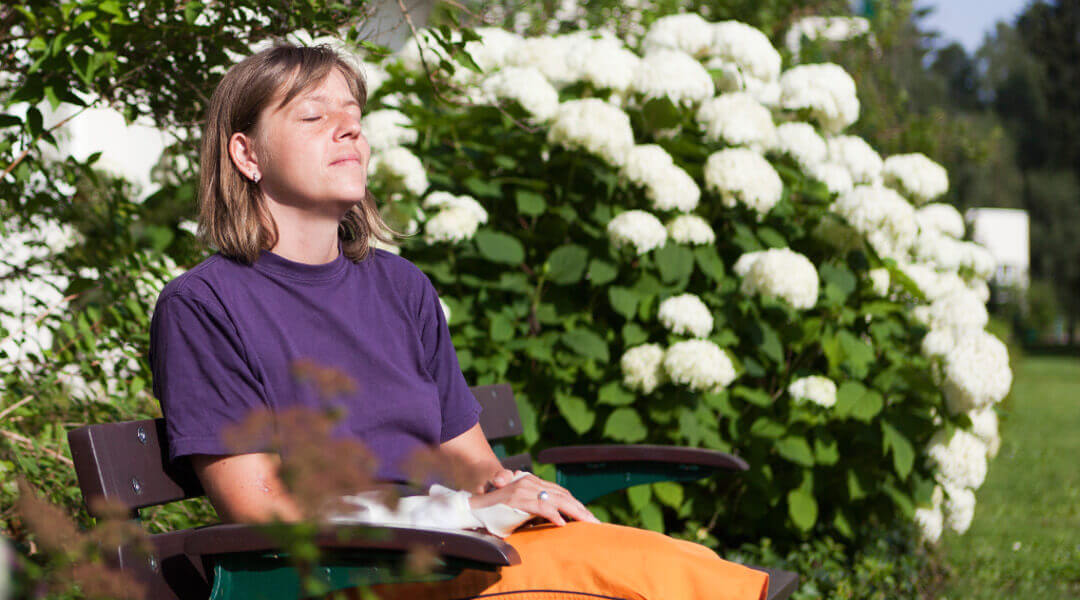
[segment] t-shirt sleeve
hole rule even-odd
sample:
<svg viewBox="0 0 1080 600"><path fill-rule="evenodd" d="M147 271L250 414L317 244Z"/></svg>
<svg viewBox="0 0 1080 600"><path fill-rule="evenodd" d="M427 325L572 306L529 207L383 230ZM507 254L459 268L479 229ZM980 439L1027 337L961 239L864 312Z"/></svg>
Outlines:
<svg viewBox="0 0 1080 600"><path fill-rule="evenodd" d="M472 393L461 371L443 310L435 290L425 275L423 279L423 290L419 316L422 341L426 355L427 368L438 389L442 423L440 443L453 439L478 423L481 406Z"/></svg>
<svg viewBox="0 0 1080 600"><path fill-rule="evenodd" d="M149 358L153 375L153 390L161 405L166 424L170 461L189 454L238 454L225 444L221 436L227 427L241 421L253 410L267 406L263 388L250 367L243 346L234 326L221 309L212 309L203 303L182 293L176 293L159 299L151 321Z"/></svg>

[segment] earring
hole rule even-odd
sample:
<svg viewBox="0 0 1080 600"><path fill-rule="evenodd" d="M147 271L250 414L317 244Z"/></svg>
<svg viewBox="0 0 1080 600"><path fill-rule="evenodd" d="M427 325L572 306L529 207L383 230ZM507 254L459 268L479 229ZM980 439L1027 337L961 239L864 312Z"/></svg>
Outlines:
<svg viewBox="0 0 1080 600"><path fill-rule="evenodd" d="M260 179L260 174L257 172L253 174L251 178L253 183L258 183Z"/></svg>

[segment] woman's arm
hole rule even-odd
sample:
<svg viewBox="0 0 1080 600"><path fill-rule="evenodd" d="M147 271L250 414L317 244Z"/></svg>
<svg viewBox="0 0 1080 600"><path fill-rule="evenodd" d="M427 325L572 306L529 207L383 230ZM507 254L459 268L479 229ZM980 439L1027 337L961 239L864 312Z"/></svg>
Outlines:
<svg viewBox="0 0 1080 600"><path fill-rule="evenodd" d="M191 464L210 500L222 521L236 523L263 523L275 520L294 522L302 519L302 512L289 496L285 487L276 475L281 460L276 454L264 453L251 453L236 455L191 455Z"/></svg>
<svg viewBox="0 0 1080 600"><path fill-rule="evenodd" d="M556 484L531 475L512 481L515 473L502 467L478 423L477 424L464 433L440 445L440 449L446 457L464 467L464 472L471 474L462 487L475 495L470 500L470 507L479 508L501 503L547 519L557 525L565 525L564 515L577 520L599 522L591 512L565 489ZM540 491L548 492L547 500L539 500Z"/></svg>

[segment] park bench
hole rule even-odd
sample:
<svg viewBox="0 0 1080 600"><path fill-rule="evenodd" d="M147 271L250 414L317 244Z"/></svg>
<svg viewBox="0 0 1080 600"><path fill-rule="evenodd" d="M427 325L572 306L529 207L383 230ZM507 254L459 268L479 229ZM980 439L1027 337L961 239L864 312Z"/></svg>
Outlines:
<svg viewBox="0 0 1080 600"><path fill-rule="evenodd" d="M294 598L300 578L276 544L257 526L242 524L218 524L151 535L153 553L148 557L126 547L105 550L108 560L146 585L150 598L171 600ZM90 514L96 518L93 499L102 498L126 508L135 520L142 508L203 496L204 491L186 460L169 464L163 418L138 421L89 425L69 431L68 438L80 489ZM333 590L365 584L417 581L419 577L403 567L407 552L419 546L432 549L439 558L434 569L422 578L429 580L451 579L466 568L491 570L521 562L513 547L496 537L478 533L351 525L328 525L317 532L316 541L324 553L315 574ZM557 481L583 502L635 485L661 481L691 481L722 471L745 471L749 466L739 457L712 450L658 446L614 446L555 447L538 453L538 461L555 465ZM526 453L507 457L503 440L523 432L510 385L500 384L471 388L483 407L479 423L506 468L532 470L532 461ZM787 599L798 585L796 574L774 569L760 569L770 574L769 600Z"/></svg>

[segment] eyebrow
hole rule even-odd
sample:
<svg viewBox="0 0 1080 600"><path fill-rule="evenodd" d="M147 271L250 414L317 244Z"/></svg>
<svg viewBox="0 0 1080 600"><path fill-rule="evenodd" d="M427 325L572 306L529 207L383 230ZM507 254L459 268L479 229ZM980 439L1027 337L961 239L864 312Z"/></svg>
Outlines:
<svg viewBox="0 0 1080 600"><path fill-rule="evenodd" d="M302 96L300 99L314 101L330 105L334 104L334 100L322 94L311 94ZM347 106L351 105L359 107L360 105L358 101L354 98L351 98L343 104Z"/></svg>

